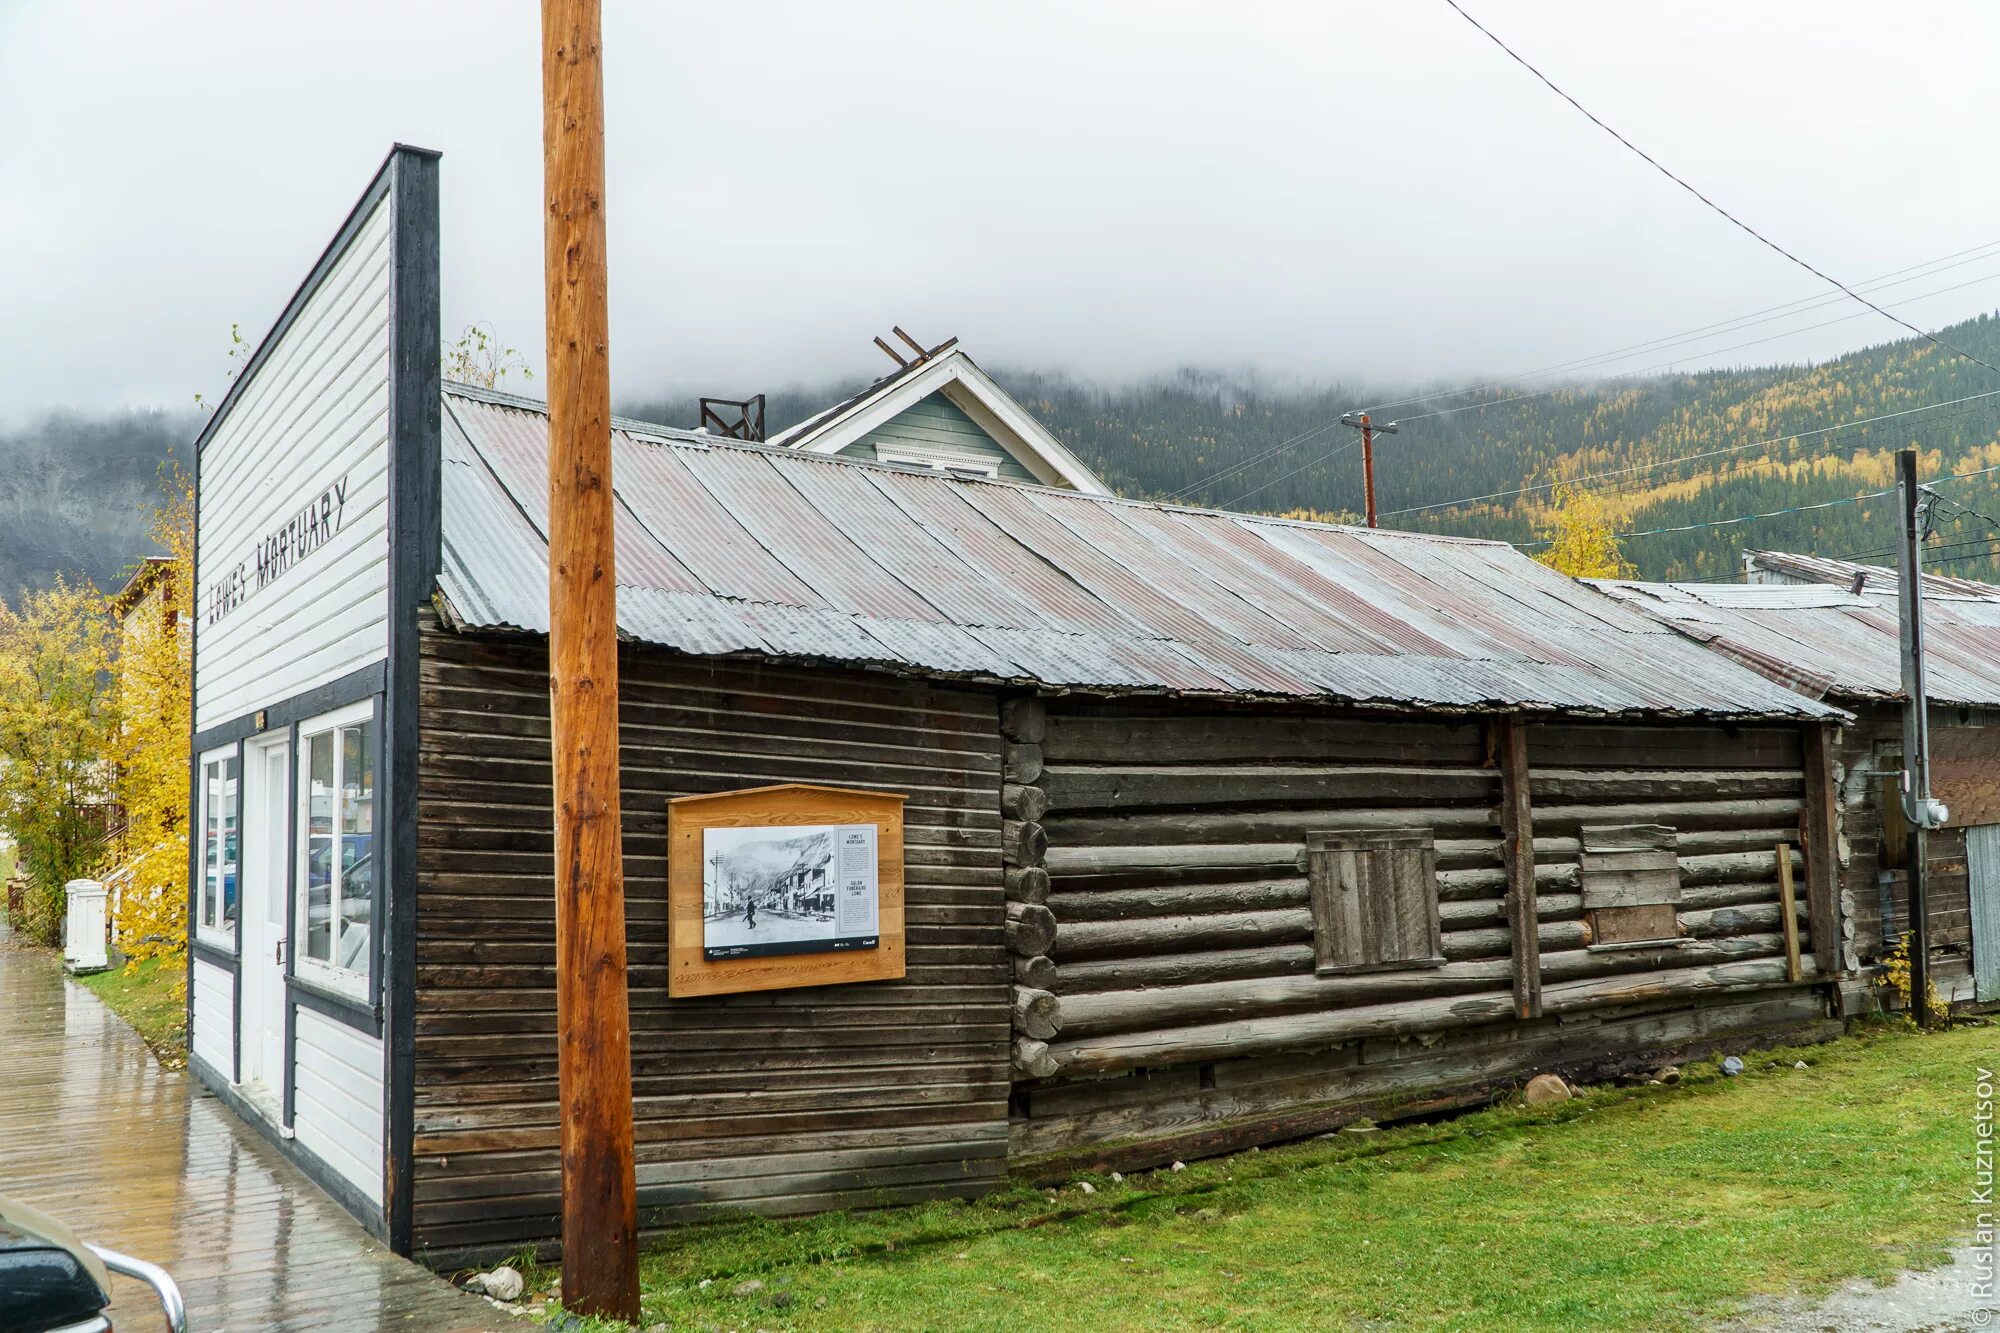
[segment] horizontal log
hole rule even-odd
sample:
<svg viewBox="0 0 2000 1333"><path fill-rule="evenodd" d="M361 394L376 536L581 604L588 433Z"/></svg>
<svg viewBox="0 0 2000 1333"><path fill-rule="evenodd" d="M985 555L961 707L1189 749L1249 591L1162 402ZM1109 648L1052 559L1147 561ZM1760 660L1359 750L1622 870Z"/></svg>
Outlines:
<svg viewBox="0 0 2000 1333"><path fill-rule="evenodd" d="M1681 911L1679 917L1684 932L1690 937L1705 938L1736 936L1782 930L1782 907L1777 901L1694 911ZM1795 903L1794 914L1803 934L1808 921L1806 903Z"/></svg>
<svg viewBox="0 0 2000 1333"><path fill-rule="evenodd" d="M1054 961L1046 955L1017 956L1012 959L1014 981L1018 984L1044 990L1053 990L1056 984L1058 972Z"/></svg>
<svg viewBox="0 0 2000 1333"><path fill-rule="evenodd" d="M1195 846L1131 846L1081 847L1064 844L1060 839L1048 848L1044 862L1052 877L1121 877L1166 872L1281 869L1298 871L1303 850L1303 842L1269 842L1250 844L1218 844Z"/></svg>
<svg viewBox="0 0 2000 1333"><path fill-rule="evenodd" d="M1006 910L1006 937L1009 950L1014 954L1026 957L1049 954L1057 936L1057 921L1054 915L1046 906L1032 904L1008 903Z"/></svg>
<svg viewBox="0 0 2000 1333"><path fill-rule="evenodd" d="M1076 922L1065 922L1053 953L1060 970L1072 960L1215 949L1310 940L1312 936L1312 915L1308 907L1289 909Z"/></svg>
<svg viewBox="0 0 2000 1333"><path fill-rule="evenodd" d="M1765 827L1726 828L1676 827L1676 854L1683 859L1698 855L1754 851L1770 854L1776 843L1797 837L1797 816L1793 815L1775 820ZM1573 835L1565 836L1545 835L1534 839L1537 861L1575 862L1579 856L1579 839ZM1538 832L1544 832L1540 817L1541 811L1536 811ZM1618 823L1617 818L1606 818L1601 822Z"/></svg>
<svg viewBox="0 0 2000 1333"><path fill-rule="evenodd" d="M1117 890L1065 891L1054 895L1052 906L1063 923L1231 911L1306 906L1309 895L1309 882L1302 877L1221 883L1169 884Z"/></svg>
<svg viewBox="0 0 2000 1333"><path fill-rule="evenodd" d="M1440 904L1439 915L1442 928L1447 932L1507 924L1507 906L1504 900L1491 898L1467 902L1448 902ZM1536 895L1537 920L1554 921L1580 918L1582 911L1581 895L1572 893Z"/></svg>
<svg viewBox="0 0 2000 1333"><path fill-rule="evenodd" d="M1039 745L1046 737L1047 717L1045 701L1036 695L1022 695L1003 700L999 712L999 726L1002 735L1012 741Z"/></svg>
<svg viewBox="0 0 2000 1333"><path fill-rule="evenodd" d="M1040 821L1049 810L1049 798L1042 787L1017 783L1005 783L1002 789L1001 810L1007 818L1031 822Z"/></svg>
<svg viewBox="0 0 2000 1333"><path fill-rule="evenodd" d="M1033 821L1005 820L1002 826L1001 846L1003 861L1010 866L1028 867L1041 865L1048 849L1048 837L1041 824Z"/></svg>
<svg viewBox="0 0 2000 1333"><path fill-rule="evenodd" d="M1152 714L1124 705L1066 706L1049 717L1047 743L1052 758L1081 763L1131 762L1136 758L1162 763L1246 762L1269 763L1291 760L1314 763L1427 764L1477 766L1484 756L1481 730L1477 721L1435 722L1395 719L1339 718L1282 712L1190 714L1182 704Z"/></svg>
<svg viewBox="0 0 2000 1333"><path fill-rule="evenodd" d="M1511 932L1504 927L1496 929L1458 930L1445 932L1442 937L1444 955L1450 961L1509 956L1512 946ZM1544 952L1585 947L1592 941L1588 923L1578 920L1541 923L1537 933Z"/></svg>
<svg viewBox="0 0 2000 1333"><path fill-rule="evenodd" d="M1050 892L1050 879L1046 870L1038 866L1025 867L1009 867L1004 871L1006 899L1010 901L1032 904L1042 904L1047 902Z"/></svg>
<svg viewBox="0 0 2000 1333"><path fill-rule="evenodd" d="M1505 867L1496 866L1467 869L1441 870L1437 876L1440 902L1462 901L1487 898L1498 899L1503 898L1508 886ZM1572 863L1536 864L1535 881L1539 893L1576 892L1580 885L1580 866Z"/></svg>
<svg viewBox="0 0 2000 1333"><path fill-rule="evenodd" d="M1783 938L1772 933L1712 939L1686 939L1654 949L1592 950L1585 948L1546 954L1541 959L1545 983L1688 966L1703 966L1783 955Z"/></svg>
<svg viewBox="0 0 2000 1333"><path fill-rule="evenodd" d="M1047 1048L1062 1073L1076 1075L1319 1049L1346 1042L1497 1022L1512 1017L1515 1003L1510 991L1383 1003L1333 1011L1262 1017L1095 1037L1063 1037ZM1544 988L1544 1014L1580 1013L1599 1008L1785 984L1785 959L1774 958L1565 982ZM1807 978L1816 973L1808 963Z"/></svg>
<svg viewBox="0 0 2000 1333"><path fill-rule="evenodd" d="M1061 1002L1063 1030L1074 1038L1189 1023L1348 1007L1359 1004L1509 990L1511 965L1502 959L1402 971L1322 977L1311 974L1258 978L1169 987L1113 991L1067 996Z"/></svg>
<svg viewBox="0 0 2000 1333"><path fill-rule="evenodd" d="M1680 908L1683 912L1712 910L1720 908L1767 902L1776 903L1779 892L1775 879L1762 881L1727 882L1682 888Z"/></svg>
<svg viewBox="0 0 2000 1333"><path fill-rule="evenodd" d="M1060 1004L1056 996L1046 990L1017 986L1012 990L1011 1007L1014 1029L1018 1033L1034 1039L1045 1040L1056 1036L1063 1026L1064 1021Z"/></svg>
<svg viewBox="0 0 2000 1333"><path fill-rule="evenodd" d="M1493 770L1481 768L1430 768L1414 766L1353 766L1256 764L1175 766L1093 765L1050 765L1042 783L1054 808L1066 812L1230 805L1337 805L1342 803L1457 804L1480 806L1493 801L1498 777Z"/></svg>
<svg viewBox="0 0 2000 1333"><path fill-rule="evenodd" d="M1759 851L1733 852L1702 855L1680 855L1679 860L1681 883L1684 890L1692 886L1754 881L1775 883L1777 855L1773 847ZM1802 877L1804 860L1803 854L1795 848L1791 856L1795 872Z"/></svg>
<svg viewBox="0 0 2000 1333"><path fill-rule="evenodd" d="M1311 973L1315 966L1314 948L1308 943L1167 954L1138 958L1115 958L1067 962L1054 969L1055 979L1051 989L1061 996L1148 986L1173 986L1239 978Z"/></svg>
<svg viewBox="0 0 2000 1333"><path fill-rule="evenodd" d="M1530 786L1535 805L1594 804L1630 801L1672 801L1691 792L1701 792L1705 798L1726 799L1772 796L1803 797L1804 786L1802 769L1794 767L1773 769L1715 770L1661 769L1571 769L1537 768L1531 771Z"/></svg>
<svg viewBox="0 0 2000 1333"><path fill-rule="evenodd" d="M1002 748L1002 774L1004 782L1025 785L1034 785L1041 778L1044 770L1043 751L1041 745L1006 742Z"/></svg>
<svg viewBox="0 0 2000 1333"><path fill-rule="evenodd" d="M1562 833L1589 825L1659 824L1669 826L1678 831L1691 828L1730 829L1783 827L1795 821L1803 805L1799 798L1666 801L1608 805L1537 805L1533 812L1537 833Z"/></svg>
<svg viewBox="0 0 2000 1333"><path fill-rule="evenodd" d="M1295 807L1257 811L1197 812L1183 811L1093 816L1050 815L1049 823L1058 844L1072 847L1154 847L1269 842L1302 843L1309 832L1422 829L1440 836L1477 836L1494 828L1492 809L1483 806L1434 806L1312 810Z"/></svg>
<svg viewBox="0 0 2000 1333"><path fill-rule="evenodd" d="M1017 1077L1032 1079L1046 1078L1055 1075L1060 1068L1048 1044L1042 1040L1024 1037L1015 1037L1011 1051L1011 1066Z"/></svg>

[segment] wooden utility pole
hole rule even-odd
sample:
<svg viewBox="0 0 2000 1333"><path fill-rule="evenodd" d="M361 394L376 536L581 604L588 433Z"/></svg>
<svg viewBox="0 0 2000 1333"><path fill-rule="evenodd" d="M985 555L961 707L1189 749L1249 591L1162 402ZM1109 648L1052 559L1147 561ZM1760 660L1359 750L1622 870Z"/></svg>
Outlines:
<svg viewBox="0 0 2000 1333"><path fill-rule="evenodd" d="M1340 423L1361 431L1364 479L1366 527L1377 528L1372 441L1375 433L1396 434L1399 427L1394 422L1374 426L1368 413L1344 414Z"/></svg>
<svg viewBox="0 0 2000 1333"><path fill-rule="evenodd" d="M639 1307L625 908L622 869L608 330L602 56L599 0L543 0L546 327L549 404L549 527L551 696L554 786L555 916L562 1168L562 1297L570 1311L637 1322Z"/></svg>
<svg viewBox="0 0 2000 1333"><path fill-rule="evenodd" d="M1904 704L1902 802L1910 829L1907 847L1910 926L1908 948L1912 1016L1920 1028L1931 1023L1930 1003L1927 832L1942 825L1948 812L1932 798L1929 782L1928 711L1924 633L1921 553L1928 522L1930 498L1918 481L1916 450L1904 449L1896 454L1901 523L1899 547L1899 596Z"/></svg>

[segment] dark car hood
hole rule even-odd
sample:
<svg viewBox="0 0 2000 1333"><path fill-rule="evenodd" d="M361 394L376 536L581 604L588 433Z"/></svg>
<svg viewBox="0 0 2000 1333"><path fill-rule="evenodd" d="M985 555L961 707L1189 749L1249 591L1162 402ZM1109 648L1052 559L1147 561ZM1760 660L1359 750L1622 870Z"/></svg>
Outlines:
<svg viewBox="0 0 2000 1333"><path fill-rule="evenodd" d="M101 1262L61 1223L12 1200L0 1196L0 1327L12 1333L33 1333L89 1320L109 1304L109 1274Z"/></svg>

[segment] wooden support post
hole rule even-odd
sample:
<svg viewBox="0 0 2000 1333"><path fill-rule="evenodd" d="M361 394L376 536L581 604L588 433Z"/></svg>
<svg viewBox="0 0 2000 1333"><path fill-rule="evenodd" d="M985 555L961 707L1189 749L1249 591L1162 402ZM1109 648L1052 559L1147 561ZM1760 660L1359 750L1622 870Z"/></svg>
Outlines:
<svg viewBox="0 0 2000 1333"><path fill-rule="evenodd" d="M1808 927L1813 957L1821 977L1836 977L1841 971L1841 934L1838 916L1837 801L1833 773L1831 724L1808 724L1803 728L1804 750L1805 803L1802 822L1805 834L1804 858L1807 879Z"/></svg>
<svg viewBox="0 0 2000 1333"><path fill-rule="evenodd" d="M549 406L550 687L554 777L555 923L562 1179L562 1296L575 1313L636 1322L639 1316L633 1118L620 802L616 616L611 463L601 28L599 0L543 0L546 321Z"/></svg>
<svg viewBox="0 0 2000 1333"><path fill-rule="evenodd" d="M1542 1016L1542 986L1530 777L1525 727L1516 715L1506 715L1495 723L1495 747L1501 781L1500 822L1508 887L1506 900L1513 965L1513 986L1516 1016L1525 1020Z"/></svg>
<svg viewBox="0 0 2000 1333"><path fill-rule="evenodd" d="M1800 945L1796 915L1796 905L1790 844L1779 843L1776 849L1780 902L1780 919L1787 960L1787 981L1800 981L1802 974Z"/></svg>

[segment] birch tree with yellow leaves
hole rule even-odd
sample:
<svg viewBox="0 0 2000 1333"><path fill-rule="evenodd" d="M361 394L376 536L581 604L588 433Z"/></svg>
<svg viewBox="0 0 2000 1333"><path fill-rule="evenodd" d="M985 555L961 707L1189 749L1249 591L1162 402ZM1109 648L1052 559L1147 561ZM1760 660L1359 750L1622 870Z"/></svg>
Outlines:
<svg viewBox="0 0 2000 1333"><path fill-rule="evenodd" d="M112 692L118 724L112 743L123 822L115 850L119 858L113 927L115 943L132 960L181 954L187 939L191 637L188 612L192 575L194 497L191 479L177 465L162 467L162 498L153 515L152 538L165 555L150 561L131 588L119 622Z"/></svg>
<svg viewBox="0 0 2000 1333"><path fill-rule="evenodd" d="M1544 535L1551 544L1532 558L1557 571L1578 578L1630 578L1637 570L1625 559L1614 535L1607 507L1600 498L1568 484L1558 486L1554 493L1554 522Z"/></svg>

